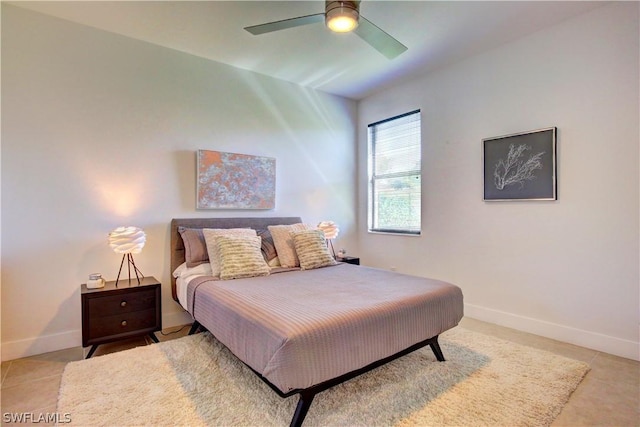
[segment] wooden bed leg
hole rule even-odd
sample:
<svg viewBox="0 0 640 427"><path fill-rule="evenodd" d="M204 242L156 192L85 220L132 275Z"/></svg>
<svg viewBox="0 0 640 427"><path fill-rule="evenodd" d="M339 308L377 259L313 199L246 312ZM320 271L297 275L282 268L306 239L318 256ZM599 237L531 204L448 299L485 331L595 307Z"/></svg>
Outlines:
<svg viewBox="0 0 640 427"><path fill-rule="evenodd" d="M194 321L189 331L188 335L192 335L197 332L197 331L200 327L201 326L199 322L194 320Z"/></svg>
<svg viewBox="0 0 640 427"><path fill-rule="evenodd" d="M438 342L438 336L436 336L432 338L432 339L429 343L430 346L437 360L441 362L444 362L445 360L444 356Z"/></svg>
<svg viewBox="0 0 640 427"><path fill-rule="evenodd" d="M300 393L299 400L294 414L289 427L301 427L303 422L315 396L315 393L305 393L304 391Z"/></svg>

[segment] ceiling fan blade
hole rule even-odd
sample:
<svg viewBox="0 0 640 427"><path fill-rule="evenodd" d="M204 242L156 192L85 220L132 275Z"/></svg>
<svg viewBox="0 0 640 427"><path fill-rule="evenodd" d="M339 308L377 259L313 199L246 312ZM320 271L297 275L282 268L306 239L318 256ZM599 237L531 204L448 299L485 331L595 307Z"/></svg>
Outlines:
<svg viewBox="0 0 640 427"><path fill-rule="evenodd" d="M324 13L320 13L318 14L309 15L298 17L257 25L243 28L254 35L258 35L266 33L295 27L324 21Z"/></svg>
<svg viewBox="0 0 640 427"><path fill-rule="evenodd" d="M407 47L362 16L360 15L358 27L353 31L361 38L389 59L393 59L408 49Z"/></svg>

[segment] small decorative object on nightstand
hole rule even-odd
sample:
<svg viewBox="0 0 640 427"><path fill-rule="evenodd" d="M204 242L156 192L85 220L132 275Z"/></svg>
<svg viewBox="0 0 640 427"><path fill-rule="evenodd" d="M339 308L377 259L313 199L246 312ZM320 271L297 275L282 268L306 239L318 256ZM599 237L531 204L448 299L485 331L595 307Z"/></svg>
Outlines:
<svg viewBox="0 0 640 427"><path fill-rule="evenodd" d="M82 319L82 341L83 347L92 346L86 358L90 358L97 349L98 345L127 338L147 335L155 342L159 341L153 332L162 330L161 313L161 284L153 277L145 277L140 280L140 284L135 286L123 286L117 287L115 281L106 282L103 288L88 289L85 283L81 287Z"/></svg>
<svg viewBox="0 0 640 427"><path fill-rule="evenodd" d="M93 289L100 288L104 287L106 282L105 280L100 273L94 273L89 275L89 279L86 284L87 289Z"/></svg>
<svg viewBox="0 0 640 427"><path fill-rule="evenodd" d="M342 262L350 264L359 265L360 265L360 258L358 257L346 256L346 255L342 257L338 257L335 259L339 262Z"/></svg>

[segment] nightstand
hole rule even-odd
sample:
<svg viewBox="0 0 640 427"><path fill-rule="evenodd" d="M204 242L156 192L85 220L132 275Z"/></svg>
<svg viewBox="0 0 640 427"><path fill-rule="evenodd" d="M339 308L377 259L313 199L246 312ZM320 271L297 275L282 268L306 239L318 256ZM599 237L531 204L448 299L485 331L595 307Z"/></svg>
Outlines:
<svg viewBox="0 0 640 427"><path fill-rule="evenodd" d="M348 264L360 265L360 259L361 258L357 257L346 256L341 258L339 257L338 257L335 259L339 262L349 263Z"/></svg>
<svg viewBox="0 0 640 427"><path fill-rule="evenodd" d="M136 279L129 279L120 280L117 288L115 280L107 282L103 288L93 289L87 289L86 284L81 284L82 322L82 347L92 346L86 358L90 358L100 344L133 337L149 335L154 342L159 342L154 332L162 329L161 320L161 283L153 277L144 277L138 284Z"/></svg>

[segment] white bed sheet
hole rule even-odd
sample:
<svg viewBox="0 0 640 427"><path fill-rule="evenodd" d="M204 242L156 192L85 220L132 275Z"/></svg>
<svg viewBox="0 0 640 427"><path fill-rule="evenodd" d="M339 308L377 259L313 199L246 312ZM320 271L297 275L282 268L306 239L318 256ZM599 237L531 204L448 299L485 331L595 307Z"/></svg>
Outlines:
<svg viewBox="0 0 640 427"><path fill-rule="evenodd" d="M176 279L176 294L178 298L178 301L183 308L187 311L187 290L189 282L195 278L203 276L211 276L211 268L209 263L205 263L191 268L187 268L186 263L183 263L172 273Z"/></svg>
<svg viewBox="0 0 640 427"><path fill-rule="evenodd" d="M204 274L192 274L194 275L189 275L182 277L178 277L176 280L176 291L179 303L184 309L188 311L187 294L188 285L190 281L198 277L204 276Z"/></svg>

